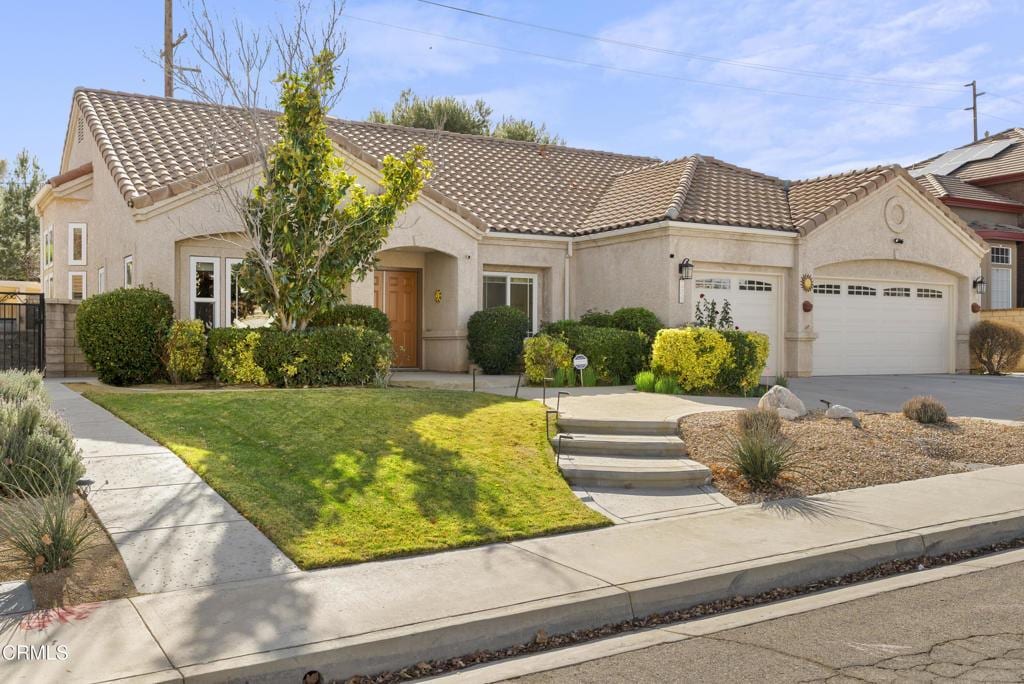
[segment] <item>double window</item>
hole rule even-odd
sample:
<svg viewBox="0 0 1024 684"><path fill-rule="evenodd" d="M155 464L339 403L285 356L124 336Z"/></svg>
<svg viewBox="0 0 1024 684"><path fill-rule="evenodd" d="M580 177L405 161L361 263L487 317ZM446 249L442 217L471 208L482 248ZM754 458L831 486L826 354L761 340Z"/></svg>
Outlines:
<svg viewBox="0 0 1024 684"><path fill-rule="evenodd" d="M529 318L531 331L536 332L538 328L537 296L537 278L536 274L520 273L485 272L483 276L483 308L491 308L499 306L511 306L524 312Z"/></svg>

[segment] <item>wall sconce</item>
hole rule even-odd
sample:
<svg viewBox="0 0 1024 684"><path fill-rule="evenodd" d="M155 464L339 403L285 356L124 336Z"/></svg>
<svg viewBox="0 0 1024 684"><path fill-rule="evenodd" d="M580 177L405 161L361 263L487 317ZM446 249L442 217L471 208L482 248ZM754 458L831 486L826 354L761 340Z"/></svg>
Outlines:
<svg viewBox="0 0 1024 684"><path fill-rule="evenodd" d="M693 271L693 265L689 258L684 257L678 265L679 276L680 280L688 280L692 279Z"/></svg>
<svg viewBox="0 0 1024 684"><path fill-rule="evenodd" d="M983 295L987 292L987 284L983 276L978 276L980 277L975 278L972 284L974 289L978 294Z"/></svg>

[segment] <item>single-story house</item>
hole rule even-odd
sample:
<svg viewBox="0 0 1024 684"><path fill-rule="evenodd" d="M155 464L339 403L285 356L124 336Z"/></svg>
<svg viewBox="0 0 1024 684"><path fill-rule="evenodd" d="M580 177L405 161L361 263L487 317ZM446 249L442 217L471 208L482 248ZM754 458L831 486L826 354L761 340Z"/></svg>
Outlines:
<svg viewBox="0 0 1024 684"><path fill-rule="evenodd" d="M372 277L351 284L350 301L378 306L391 318L399 367L461 372L467 368L467 319L480 308L510 304L528 313L535 331L544 322L625 306L646 306L672 327L690 322L699 297L730 301L736 326L762 331L770 337L771 353L766 375L927 373L969 370L967 338L979 300L974 288L988 246L965 222L897 165L797 181L784 180L699 155L667 160L331 118L328 131L349 168L370 190L376 189L381 158L421 142L435 165L433 179L391 232ZM201 319L216 327L237 324L239 298L233 270L245 251L235 216L209 181L211 172L223 183L251 183L256 172L244 140L227 121L240 112L182 100L81 88L74 93L60 171L34 199L41 225L43 287L49 297L79 299L113 288L146 284L171 294L179 317ZM273 132L273 116L260 123Z"/></svg>
<svg viewBox="0 0 1024 684"><path fill-rule="evenodd" d="M987 309L1024 308L1024 129L1012 128L983 138L977 142L948 151L910 167L909 171L923 186L964 220L990 246L990 253L983 265L982 274L988 286L981 303Z"/></svg>

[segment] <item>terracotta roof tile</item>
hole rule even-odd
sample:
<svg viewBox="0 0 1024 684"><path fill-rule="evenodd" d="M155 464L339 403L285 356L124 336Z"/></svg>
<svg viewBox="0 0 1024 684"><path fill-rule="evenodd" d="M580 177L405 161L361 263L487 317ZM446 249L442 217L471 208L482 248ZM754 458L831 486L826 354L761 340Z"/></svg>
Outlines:
<svg viewBox="0 0 1024 684"><path fill-rule="evenodd" d="M937 198L950 198L988 202L1011 205L1015 205L1024 211L1024 204L1005 196L981 187L976 186L957 177L931 174L925 174L917 179L921 185Z"/></svg>

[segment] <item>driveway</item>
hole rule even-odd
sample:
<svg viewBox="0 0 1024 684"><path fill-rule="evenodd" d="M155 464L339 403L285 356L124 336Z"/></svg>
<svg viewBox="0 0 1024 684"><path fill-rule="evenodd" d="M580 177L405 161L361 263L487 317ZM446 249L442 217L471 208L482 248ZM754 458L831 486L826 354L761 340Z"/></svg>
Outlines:
<svg viewBox="0 0 1024 684"><path fill-rule="evenodd" d="M1011 420L1024 420L1024 374L1006 376L948 375L856 376L830 376L790 379L789 386L804 402L808 408L820 408L822 399L845 405L855 410L900 411L904 402L916 395L932 395L944 404L950 416L971 417Z"/></svg>

